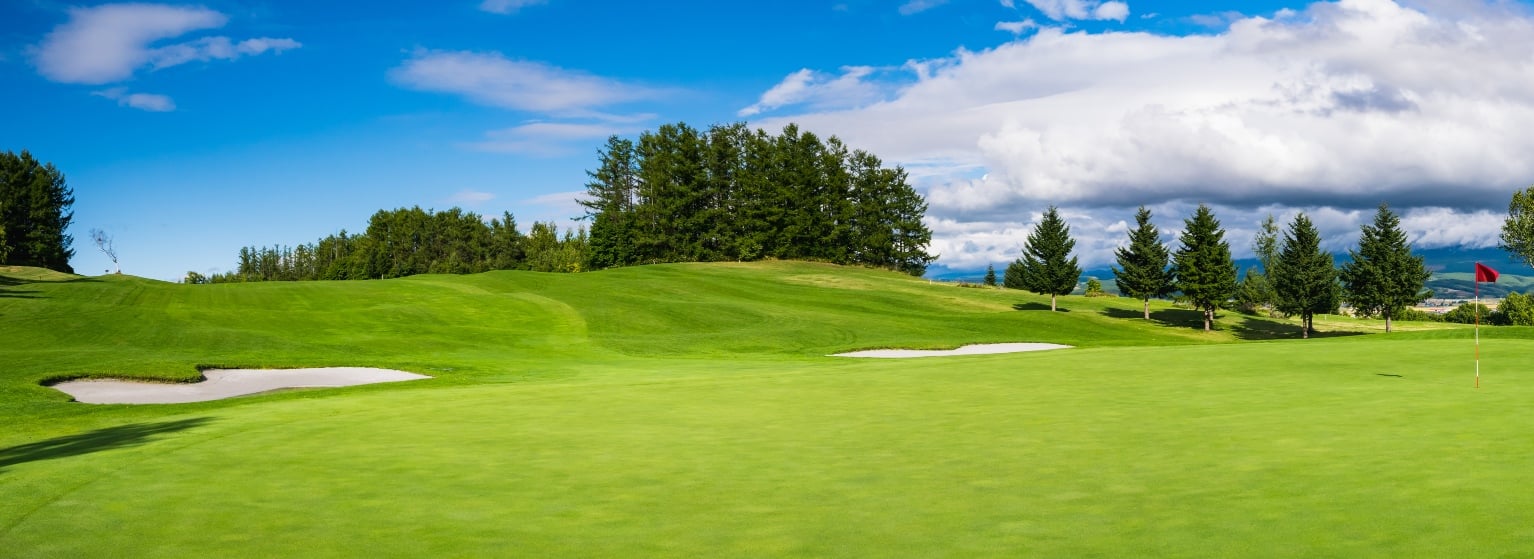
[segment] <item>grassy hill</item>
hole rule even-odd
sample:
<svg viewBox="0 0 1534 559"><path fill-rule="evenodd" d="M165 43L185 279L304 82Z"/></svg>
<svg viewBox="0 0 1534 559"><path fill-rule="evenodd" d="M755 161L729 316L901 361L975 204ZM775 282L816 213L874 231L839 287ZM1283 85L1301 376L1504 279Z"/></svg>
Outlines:
<svg viewBox="0 0 1534 559"><path fill-rule="evenodd" d="M0 547L8 557L340 556L1040 556L1517 555L1533 551L1534 492L1526 482L1534 333L1522 327L1482 330L1483 389L1471 388L1469 329L1406 323L1407 332L1373 336L1374 322L1327 317L1322 340L1293 341L1294 323L1225 315L1216 333L1197 331L1198 313L1159 305L1147 323L1133 300L1066 297L1055 314L1044 298L1012 291L958 288L885 272L813 264L776 263L651 266L572 275L512 272L361 282L178 285L120 276L83 278L0 271L0 481ZM196 404L138 406L77 404L40 382L83 375L187 380L207 365L262 367L341 365L400 368L437 377L410 383L280 393ZM895 360L833 359L827 353L878 347L935 348L1004 340L1065 343L1078 349L1026 354Z"/></svg>

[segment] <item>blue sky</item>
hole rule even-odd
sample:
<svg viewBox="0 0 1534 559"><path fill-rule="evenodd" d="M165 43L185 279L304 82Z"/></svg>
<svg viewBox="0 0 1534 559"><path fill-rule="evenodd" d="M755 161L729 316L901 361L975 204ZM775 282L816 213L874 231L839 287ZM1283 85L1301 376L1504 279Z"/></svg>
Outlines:
<svg viewBox="0 0 1534 559"><path fill-rule="evenodd" d="M1240 2L1127 0L950 0L648 3L565 0L460 0L368 3L228 0L126 4L21 0L0 5L0 98L11 111L0 123L0 150L27 150L64 170L75 193L75 268L89 275L111 267L86 238L91 227L114 234L124 272L161 279L229 270L239 246L306 243L344 228L356 232L379 208L460 206L489 216L511 210L525 229L534 220L569 222L595 151L609 133L630 136L670 121L704 125L743 120L772 131L791 121L907 167L929 202L939 266L972 269L1013 260L1040 209L1056 203L1072 225L1084 264L1106 264L1137 204L1147 204L1170 236L1198 202L1214 205L1240 255L1261 216L1308 212L1338 250L1346 247L1380 200L1397 207L1418 246L1488 246L1512 191L1534 181L1534 17L1525 3L1484 0Z"/></svg>

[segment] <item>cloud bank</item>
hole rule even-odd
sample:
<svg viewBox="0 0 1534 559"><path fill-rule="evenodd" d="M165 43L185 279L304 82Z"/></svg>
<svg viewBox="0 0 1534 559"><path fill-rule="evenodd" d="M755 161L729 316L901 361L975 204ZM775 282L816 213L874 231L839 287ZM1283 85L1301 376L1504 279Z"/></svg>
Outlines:
<svg viewBox="0 0 1534 559"><path fill-rule="evenodd" d="M947 58L911 62L906 82L862 76L839 87L875 89L876 101L845 109L817 110L809 94L786 95L776 108L764 93L761 109L795 111L755 123L770 129L791 121L841 138L893 161L922 169L942 265L966 265L979 258L1010 262L1036 213L1050 203L1074 210L1083 223L1072 231L1096 231L1103 244L1081 247L1084 262L1111 261L1111 246L1121 241L1108 227L1131 216L1134 205L1166 206L1173 231L1198 202L1216 205L1237 247L1265 213L1337 212L1335 235L1353 234L1381 200L1392 203L1424 246L1492 244L1510 193L1534 180L1534 61L1534 19L1521 8L1500 3L1450 2L1420 8L1386 0L1341 0L1263 16L1242 16L1217 33L1183 36L1122 32L1093 33L1046 27L1031 36L979 52L961 50ZM1050 18L1094 17L1107 3L1030 1Z"/></svg>

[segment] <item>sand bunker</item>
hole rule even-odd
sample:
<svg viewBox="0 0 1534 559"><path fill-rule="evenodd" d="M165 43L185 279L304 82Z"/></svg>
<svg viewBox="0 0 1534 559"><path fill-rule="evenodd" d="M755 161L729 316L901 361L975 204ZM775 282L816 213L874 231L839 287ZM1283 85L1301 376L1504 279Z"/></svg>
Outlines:
<svg viewBox="0 0 1534 559"><path fill-rule="evenodd" d="M869 350L837 354L832 356L847 357L880 358L910 358L925 357L993 354L1039 351L1069 348L1073 346L1044 343L999 343L995 344L980 344L968 345L950 350L915 350L893 349Z"/></svg>
<svg viewBox="0 0 1534 559"><path fill-rule="evenodd" d="M394 370L356 367L261 370L243 369L210 369L203 372L207 380L198 383L178 384L113 380L84 380L59 383L52 387L71 395L79 402L97 404L158 404L208 401L290 388L336 387L423 379L429 376Z"/></svg>

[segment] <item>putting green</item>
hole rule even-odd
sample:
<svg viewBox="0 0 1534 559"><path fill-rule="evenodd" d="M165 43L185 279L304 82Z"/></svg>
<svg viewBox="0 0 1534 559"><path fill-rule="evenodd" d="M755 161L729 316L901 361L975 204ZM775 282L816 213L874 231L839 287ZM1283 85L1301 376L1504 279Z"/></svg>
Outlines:
<svg viewBox="0 0 1534 559"><path fill-rule="evenodd" d="M138 340L183 337L204 353L222 347L149 309L170 302L168 314L216 312L175 300L209 293L240 302L228 314L276 304L288 327L247 325L274 361L315 363L338 359L348 338L361 356L439 370L437 380L169 406L86 406L60 401L30 381L87 367L41 364L51 349L0 349L22 372L7 372L5 409L20 428L0 436L0 549L16 557L687 556L1513 556L1534 552L1534 490L1528 487L1532 341L1524 328L1483 332L1483 388L1473 388L1466 330L1229 344L1291 326L1227 316L1217 334L1190 333L1175 313L1144 325L1133 302L1065 298L1069 313L1032 312L1027 294L939 287L874 272L782 263L756 266L648 268L566 278L513 274L387 282L232 286L223 293L151 284L27 284L37 299L0 300L0 316L27 316L33 305L95 310L104 330L119 316L144 316L154 326ZM875 346L952 347L968 341L1014 341L1030 331L1037 339L1079 346L1069 351L901 360L853 360L823 356L833 351ZM121 370L195 358L166 344L157 349L92 352ZM360 328L315 341L290 332L325 333L330 289L354 289L345 306ZM865 285L851 290L779 280L811 272ZM52 332L69 350L91 345L94 335ZM423 326L391 335L396 312ZM145 306L122 308L121 290L137 291ZM804 289L843 289L806 302ZM462 325L446 318L471 311L479 320Z"/></svg>

